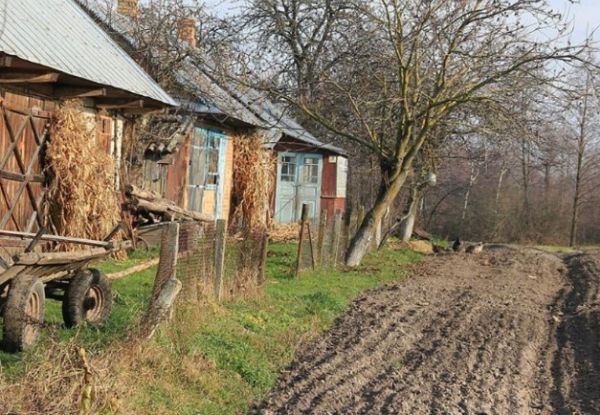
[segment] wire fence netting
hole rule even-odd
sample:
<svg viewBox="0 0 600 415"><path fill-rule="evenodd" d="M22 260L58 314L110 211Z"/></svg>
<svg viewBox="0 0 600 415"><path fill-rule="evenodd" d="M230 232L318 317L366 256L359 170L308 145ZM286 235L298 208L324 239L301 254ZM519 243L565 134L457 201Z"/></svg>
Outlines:
<svg viewBox="0 0 600 415"><path fill-rule="evenodd" d="M185 301L194 302L213 297L221 298L233 298L249 296L255 294L260 286L264 283L263 278L267 231L261 230L241 233L234 236L228 236L224 226L221 232L214 223L182 222L179 229L179 252L177 257L176 274L183 286L181 295L181 299Z"/></svg>

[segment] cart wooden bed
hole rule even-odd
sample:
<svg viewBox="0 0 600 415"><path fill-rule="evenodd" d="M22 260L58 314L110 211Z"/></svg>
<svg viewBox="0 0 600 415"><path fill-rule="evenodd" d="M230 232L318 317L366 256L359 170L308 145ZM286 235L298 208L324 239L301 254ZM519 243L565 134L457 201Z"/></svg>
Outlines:
<svg viewBox="0 0 600 415"><path fill-rule="evenodd" d="M44 319L44 302L46 298L62 301L62 308L65 325L69 327L85 322L92 324L103 324L109 316L112 306L112 293L109 280L102 272L88 267L91 262L108 257L112 253L132 247L130 241L110 241L118 229L116 228L106 240L100 241L43 234L42 230L36 234L4 230L0 230L0 241L30 241L26 249L8 259L0 259L0 303L3 319L3 348L9 351L20 351L34 344L39 336ZM35 247L42 241L58 243L84 245L85 249L72 252L34 252Z"/></svg>

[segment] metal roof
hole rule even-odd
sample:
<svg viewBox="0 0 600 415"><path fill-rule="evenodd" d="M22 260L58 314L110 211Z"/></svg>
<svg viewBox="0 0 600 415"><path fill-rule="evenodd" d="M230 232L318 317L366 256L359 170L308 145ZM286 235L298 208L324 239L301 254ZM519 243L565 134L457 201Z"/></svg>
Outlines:
<svg viewBox="0 0 600 415"><path fill-rule="evenodd" d="M0 21L0 51L55 70L102 85L124 90L169 105L176 105L175 101L121 48L95 23L91 17L72 0L0 0L0 14L5 14Z"/></svg>
<svg viewBox="0 0 600 415"><path fill-rule="evenodd" d="M265 97L262 93L253 89L244 88L243 92L239 87L231 82L220 80L213 75L215 66L208 56L204 56L199 53L187 57L182 69L177 74L177 81L194 96L194 99L181 99L180 103L186 109L193 112L207 114L217 117L231 117L264 130L267 146L272 147L280 141L283 135L305 143L311 147L342 155L347 154L344 150L329 144L322 143L292 118L285 114L283 110ZM107 2L103 0L76 0L86 9L109 28L134 47L136 47L136 40L129 34L132 30L132 24L130 18L117 13L113 8L107 6Z"/></svg>
<svg viewBox="0 0 600 415"><path fill-rule="evenodd" d="M181 99L180 102L182 106L192 112L209 114L217 118L226 117L230 117L256 127L264 127L265 123L216 82L200 69L201 63L197 62L194 57L187 57L182 69L177 72L177 81L193 96L193 100L185 99Z"/></svg>
<svg viewBox="0 0 600 415"><path fill-rule="evenodd" d="M252 88L246 88L244 93L237 86L230 83L229 90L243 103L247 106L258 116L264 120L271 132L268 136L268 145L273 146L279 142L283 136L287 136L291 138L305 143L314 148L332 152L341 155L346 155L345 150L330 144L326 144L320 141L309 132L294 119L287 115L284 109L270 100L262 93Z"/></svg>
<svg viewBox="0 0 600 415"><path fill-rule="evenodd" d="M193 100L188 97L179 100L183 107L192 112L210 115L217 118L232 118L252 126L262 127L263 122L200 69L201 64L199 56L188 56L182 64L182 68L176 72L176 80L186 91L193 95ZM136 39L131 34L134 28L130 18L116 12L105 0L77 0L77 2L93 16L105 25L113 32L130 44L134 48L138 47Z"/></svg>

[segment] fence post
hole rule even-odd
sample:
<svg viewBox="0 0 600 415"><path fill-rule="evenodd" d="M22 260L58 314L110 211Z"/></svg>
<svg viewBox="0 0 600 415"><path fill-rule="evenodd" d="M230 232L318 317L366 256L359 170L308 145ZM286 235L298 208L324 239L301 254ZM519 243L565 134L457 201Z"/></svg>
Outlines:
<svg viewBox="0 0 600 415"><path fill-rule="evenodd" d="M222 298L223 292L224 264L225 266L226 225L227 221L223 219L216 220L215 239L215 262L214 285L214 293L215 297L219 302Z"/></svg>
<svg viewBox="0 0 600 415"><path fill-rule="evenodd" d="M327 212L324 210L322 210L319 222L318 235L316 251L317 252L316 261L317 266L321 267L325 264L324 257L324 245L325 235L327 224Z"/></svg>
<svg viewBox="0 0 600 415"><path fill-rule="evenodd" d="M346 250L350 242L351 238L351 227L353 212L352 206L348 206L345 214L343 227L344 243L343 249Z"/></svg>
<svg viewBox="0 0 600 415"><path fill-rule="evenodd" d="M342 225L342 215L341 210L337 209L335 212L333 227L332 253L332 262L334 266L337 266L339 254L340 237Z"/></svg>
<svg viewBox="0 0 600 415"><path fill-rule="evenodd" d="M295 274L295 277L297 277L300 271L301 265L301 257L303 250L304 229L307 223L308 217L309 208L308 204L303 204L302 209L300 225L300 230L298 246L297 255ZM310 233L309 236L310 238Z"/></svg>
<svg viewBox="0 0 600 415"><path fill-rule="evenodd" d="M360 205L358 208L357 219L356 228L356 232L359 229L365 217L365 209L364 205Z"/></svg>
<svg viewBox="0 0 600 415"><path fill-rule="evenodd" d="M266 263L268 251L269 232L266 226L264 230L261 234L260 249L260 263L258 269L258 280L257 282L259 287L263 286L266 280Z"/></svg>
<svg viewBox="0 0 600 415"><path fill-rule="evenodd" d="M150 303L154 302L158 297L163 286L169 279L176 278L176 268L179 249L179 243L180 227L179 223L173 222L169 222L163 226L161 232L159 260L159 264L155 280L151 299Z"/></svg>
<svg viewBox="0 0 600 415"><path fill-rule="evenodd" d="M179 241L179 223L171 222L164 226L161 235L160 261L149 306L141 327L142 336L148 339L152 337L155 331L163 320L167 317L172 309L173 304L182 287L181 283L176 277L176 268L178 255Z"/></svg>

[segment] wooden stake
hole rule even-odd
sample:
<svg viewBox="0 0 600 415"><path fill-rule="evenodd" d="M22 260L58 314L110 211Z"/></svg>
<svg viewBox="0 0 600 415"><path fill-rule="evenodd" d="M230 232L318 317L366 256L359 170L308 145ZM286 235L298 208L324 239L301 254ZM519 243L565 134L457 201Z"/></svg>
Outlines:
<svg viewBox="0 0 600 415"><path fill-rule="evenodd" d="M227 220L220 219L216 221L215 238L215 263L214 286L214 291L215 297L219 302L222 298L223 292L223 283L225 259L226 227Z"/></svg>
<svg viewBox="0 0 600 415"><path fill-rule="evenodd" d="M300 229L298 246L295 273L295 277L298 277L301 267L301 258L303 250L304 229L307 224L309 209L308 204L303 204L302 209L300 225Z"/></svg>
<svg viewBox="0 0 600 415"><path fill-rule="evenodd" d="M333 230L332 249L332 262L334 267L337 266L339 254L340 237L342 225L342 214L340 210L336 210L334 218Z"/></svg>
<svg viewBox="0 0 600 415"><path fill-rule="evenodd" d="M348 206L344 220L344 225L343 223L344 228L343 230L344 240L344 244L343 249L346 250L349 244L351 236L351 226L352 220L353 210L351 206Z"/></svg>
<svg viewBox="0 0 600 415"><path fill-rule="evenodd" d="M356 229L357 231L360 227L365 217L365 209L364 205L360 205L358 208L357 219L357 224Z"/></svg>
<svg viewBox="0 0 600 415"><path fill-rule="evenodd" d="M266 280L266 263L268 250L268 246L269 234L266 228L261 235L262 239L260 242L261 246L260 247L260 262L258 270L258 280L257 282L259 287L263 286Z"/></svg>
<svg viewBox="0 0 600 415"><path fill-rule="evenodd" d="M324 245L325 235L327 224L327 212L324 210L322 210L319 222L318 234L317 239L317 248L316 263L319 267L323 267L325 262L324 257Z"/></svg>
<svg viewBox="0 0 600 415"><path fill-rule="evenodd" d="M176 270L179 242L179 223L170 223L163 228L161 239L161 245L160 262L155 281L152 297L145 317L141 328L142 336L147 339L151 338L161 322L167 319L172 310L174 302L182 287L181 283L176 277Z"/></svg>
<svg viewBox="0 0 600 415"><path fill-rule="evenodd" d="M310 225L310 222L307 222L306 226L307 226L308 237L311 256L312 269L313 271L316 269L315 256L313 242L313 237Z"/></svg>

